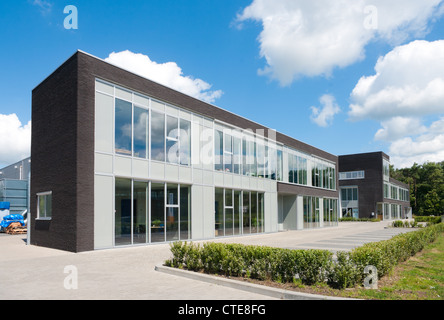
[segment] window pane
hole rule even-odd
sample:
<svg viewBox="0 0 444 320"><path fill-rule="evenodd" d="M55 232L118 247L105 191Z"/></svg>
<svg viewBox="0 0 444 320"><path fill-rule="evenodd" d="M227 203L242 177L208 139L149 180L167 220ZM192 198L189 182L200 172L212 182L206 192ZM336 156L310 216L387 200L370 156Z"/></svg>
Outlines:
<svg viewBox="0 0 444 320"><path fill-rule="evenodd" d="M233 208L226 208L225 211L225 236L228 236L233 235Z"/></svg>
<svg viewBox="0 0 444 320"><path fill-rule="evenodd" d="M232 207L233 205L233 194L232 196L233 191L230 189L226 189L225 192L225 207Z"/></svg>
<svg viewBox="0 0 444 320"><path fill-rule="evenodd" d="M168 184L167 187L167 205L178 205L178 185L176 184Z"/></svg>
<svg viewBox="0 0 444 320"><path fill-rule="evenodd" d="M115 183L115 246L131 244L131 180L127 179L120 179L116 178Z"/></svg>
<svg viewBox="0 0 444 320"><path fill-rule="evenodd" d="M251 232L253 233L257 233L258 231L257 227L258 225L257 198L257 193L255 192L251 192L251 200L250 204L251 212Z"/></svg>
<svg viewBox="0 0 444 320"><path fill-rule="evenodd" d="M189 186L181 186L180 191L180 240L186 240L191 239L191 211L190 207L191 203L191 191Z"/></svg>
<svg viewBox="0 0 444 320"><path fill-rule="evenodd" d="M164 114L161 114L156 112L152 112L151 127L151 159L159 161L165 161L165 118Z"/></svg>
<svg viewBox="0 0 444 320"><path fill-rule="evenodd" d="M148 184L145 182L136 182L135 180L134 184L133 197L134 197L133 206L133 243L147 243L147 230L146 226L147 218L147 210L148 206L147 199L147 190Z"/></svg>
<svg viewBox="0 0 444 320"><path fill-rule="evenodd" d="M222 160L223 152L223 135L221 131L216 130L215 133L214 141L215 147L214 153L215 157L214 162L216 172L217 171L222 171L223 169L223 158Z"/></svg>
<svg viewBox="0 0 444 320"><path fill-rule="evenodd" d="M264 195L263 193L259 193L258 196L258 232L260 233L264 232Z"/></svg>
<svg viewBox="0 0 444 320"><path fill-rule="evenodd" d="M239 191L234 191L234 224L233 228L234 228L233 232L235 235L239 235L240 234L241 226L240 224L241 220L241 215L240 217L241 211L241 206L240 208L241 200L241 192Z"/></svg>
<svg viewBox="0 0 444 320"><path fill-rule="evenodd" d="M134 107L134 156L141 158L148 158L148 125L149 115L148 110L143 109L138 107Z"/></svg>
<svg viewBox="0 0 444 320"><path fill-rule="evenodd" d="M353 188L353 200L358 200L358 197L357 192L358 192L357 188Z"/></svg>
<svg viewBox="0 0 444 320"><path fill-rule="evenodd" d="M115 152L118 154L127 155L132 156L132 147L131 149L132 141L132 103L118 99L116 99L115 102Z"/></svg>
<svg viewBox="0 0 444 320"><path fill-rule="evenodd" d="M166 210L167 214L166 231L166 240L169 241L179 240L179 230L178 207L167 207Z"/></svg>
<svg viewBox="0 0 444 320"><path fill-rule="evenodd" d="M215 191L215 236L223 236L224 234L223 216L224 214L224 202L223 189L219 188L216 188Z"/></svg>
<svg viewBox="0 0 444 320"><path fill-rule="evenodd" d="M172 163L179 163L179 138L178 119L174 117L170 116L167 116L167 133L166 148L167 162Z"/></svg>
<svg viewBox="0 0 444 320"><path fill-rule="evenodd" d="M165 198L164 184L152 183L151 186L151 242L165 242Z"/></svg>
<svg viewBox="0 0 444 320"><path fill-rule="evenodd" d="M191 163L191 123L192 122L181 119L180 122L180 164L185 165L190 165Z"/></svg>
<svg viewBox="0 0 444 320"><path fill-rule="evenodd" d="M233 170L232 163L233 153L232 136L227 134L224 134L224 170L227 172L232 172Z"/></svg>
<svg viewBox="0 0 444 320"><path fill-rule="evenodd" d="M243 192L243 202L242 206L243 220L243 234L249 234L251 233L250 226L250 193L248 192Z"/></svg>
<svg viewBox="0 0 444 320"><path fill-rule="evenodd" d="M233 140L233 172L237 174L240 174L241 162L241 140L238 138L234 137Z"/></svg>
<svg viewBox="0 0 444 320"><path fill-rule="evenodd" d="M277 173L276 171L277 176L277 180L279 181L283 181L283 154L281 150L278 150L277 153Z"/></svg>

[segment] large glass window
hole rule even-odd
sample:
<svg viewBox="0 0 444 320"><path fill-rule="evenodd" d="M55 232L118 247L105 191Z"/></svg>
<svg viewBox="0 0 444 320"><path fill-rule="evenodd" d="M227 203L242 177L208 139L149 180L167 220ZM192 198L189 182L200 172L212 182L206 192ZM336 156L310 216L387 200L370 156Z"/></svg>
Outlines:
<svg viewBox="0 0 444 320"><path fill-rule="evenodd" d="M224 148L223 155L224 167L224 171L227 172L233 172L233 143L232 136L228 134L225 133L224 136L224 142L223 140Z"/></svg>
<svg viewBox="0 0 444 320"><path fill-rule="evenodd" d="M165 115L157 112L152 111L151 128L151 159L159 161L165 161Z"/></svg>
<svg viewBox="0 0 444 320"><path fill-rule="evenodd" d="M224 189L218 188L216 188L215 191L215 236L224 236Z"/></svg>
<svg viewBox="0 0 444 320"><path fill-rule="evenodd" d="M115 99L115 152L118 154L132 156L132 103L119 99Z"/></svg>
<svg viewBox="0 0 444 320"><path fill-rule="evenodd" d="M337 216L338 208L338 203L337 199L331 199L325 198L323 201L323 218L324 226L334 226L338 224L338 214Z"/></svg>
<svg viewBox="0 0 444 320"><path fill-rule="evenodd" d="M320 199L317 197L304 196L303 199L303 205L304 225L304 229L314 228L319 227L320 223Z"/></svg>
<svg viewBox="0 0 444 320"><path fill-rule="evenodd" d="M167 184L167 198L166 213L167 217L166 226L166 240L169 241L179 240L179 206L178 201L179 197L178 190L178 184Z"/></svg>
<svg viewBox="0 0 444 320"><path fill-rule="evenodd" d="M148 158L148 154L149 146L148 148L149 140L149 114L148 110L138 107L134 107L134 157L144 158Z"/></svg>
<svg viewBox="0 0 444 320"><path fill-rule="evenodd" d="M181 186L180 189L180 240L187 240L191 239L191 186Z"/></svg>
<svg viewBox="0 0 444 320"><path fill-rule="evenodd" d="M251 227L250 204L250 193L244 191L243 194L242 213L243 213L242 218L243 218L242 231L243 234L247 234L251 233Z"/></svg>
<svg viewBox="0 0 444 320"><path fill-rule="evenodd" d="M241 165L242 161L241 154L241 139L235 136L233 136L233 173L238 174L242 173L241 172Z"/></svg>

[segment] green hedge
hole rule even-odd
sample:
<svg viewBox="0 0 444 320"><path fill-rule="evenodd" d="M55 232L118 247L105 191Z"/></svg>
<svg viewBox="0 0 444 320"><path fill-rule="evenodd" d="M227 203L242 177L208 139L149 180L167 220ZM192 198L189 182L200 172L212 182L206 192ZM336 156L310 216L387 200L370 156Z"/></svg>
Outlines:
<svg viewBox="0 0 444 320"><path fill-rule="evenodd" d="M441 216L416 216L415 218L414 216L414 221L419 222L426 222L430 224L436 224L441 222Z"/></svg>
<svg viewBox="0 0 444 320"><path fill-rule="evenodd" d="M347 217L343 217L339 219L339 222L379 222L382 220L375 218L361 218Z"/></svg>
<svg viewBox="0 0 444 320"><path fill-rule="evenodd" d="M398 235L389 240L365 244L349 252L337 252L335 258L332 252L325 250L297 250L236 244L211 243L198 244L183 242L176 242L171 244L172 258L164 262L167 266L201 272L231 276L237 276L263 280L270 280L278 282L292 282L299 278L303 284L326 283L332 287L339 288L353 287L362 283L365 277L364 268L370 264L378 269L378 277L382 277L390 272L395 265L422 250L426 244L434 241L440 233L444 232L444 224L440 223L420 230Z"/></svg>

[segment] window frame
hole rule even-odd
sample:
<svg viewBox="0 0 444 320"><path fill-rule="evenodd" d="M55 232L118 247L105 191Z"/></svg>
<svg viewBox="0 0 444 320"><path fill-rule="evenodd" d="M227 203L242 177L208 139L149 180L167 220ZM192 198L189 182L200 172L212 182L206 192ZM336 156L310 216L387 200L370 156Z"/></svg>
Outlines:
<svg viewBox="0 0 444 320"><path fill-rule="evenodd" d="M36 219L39 220L52 220L52 198L53 192L51 191L47 191L45 192L38 193L36 194L37 198L37 214ZM41 216L40 207L40 202L42 197L46 198L45 199L45 216ZM47 216L47 204L46 197L47 197L49 196L51 197L50 216Z"/></svg>

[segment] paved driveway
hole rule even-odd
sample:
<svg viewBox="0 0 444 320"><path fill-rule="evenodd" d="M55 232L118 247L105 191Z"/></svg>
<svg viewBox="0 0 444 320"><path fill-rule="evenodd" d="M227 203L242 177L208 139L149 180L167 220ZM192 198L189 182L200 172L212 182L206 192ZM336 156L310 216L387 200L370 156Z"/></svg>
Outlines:
<svg viewBox="0 0 444 320"><path fill-rule="evenodd" d="M26 235L13 236L0 234L0 299L132 299L155 300L270 300L268 296L226 287L155 271L155 266L161 265L170 255L168 244L105 250L75 254L56 250L26 245ZM349 223L340 223L338 227L310 230L292 231L268 234L218 239L213 241L226 242L234 242L257 245L266 245L287 248L311 248L337 250L348 250L369 241L377 241L390 238L395 234L408 231L408 229L385 229L387 223ZM71 281L77 275L78 282ZM71 287L76 283L78 288Z"/></svg>

